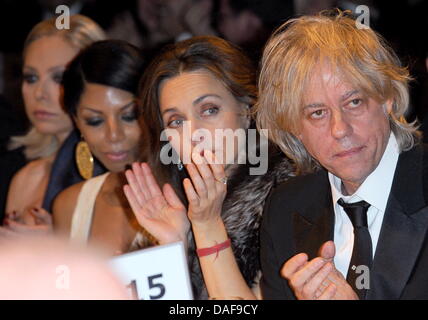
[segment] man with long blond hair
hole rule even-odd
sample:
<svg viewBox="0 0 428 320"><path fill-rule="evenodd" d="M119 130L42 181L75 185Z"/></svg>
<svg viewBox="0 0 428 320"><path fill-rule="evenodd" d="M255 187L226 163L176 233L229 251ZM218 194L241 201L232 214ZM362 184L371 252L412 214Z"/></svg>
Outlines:
<svg viewBox="0 0 428 320"><path fill-rule="evenodd" d="M293 160L300 175L278 187L267 202L261 230L262 293L265 299L399 299L428 298L428 248L426 235L428 224L428 182L427 161L428 149L420 143L420 137L415 123L407 123L404 117L409 105L408 82L410 78L407 70L379 35L361 25L346 13L338 10L334 12L323 12L315 16L305 16L286 22L273 34L264 51L259 83L260 97L257 107L257 124L260 129L269 129L269 137Z"/></svg>

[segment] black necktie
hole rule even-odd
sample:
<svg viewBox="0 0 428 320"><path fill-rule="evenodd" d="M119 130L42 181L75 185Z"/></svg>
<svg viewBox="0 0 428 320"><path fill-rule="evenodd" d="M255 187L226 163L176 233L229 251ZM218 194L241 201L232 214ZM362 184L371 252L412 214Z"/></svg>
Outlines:
<svg viewBox="0 0 428 320"><path fill-rule="evenodd" d="M347 275L347 281L358 295L360 299L364 299L367 290L363 288L357 288L357 279L360 274L356 273L358 266L367 266L370 270L372 263L372 243L370 234L368 229L367 216L367 212L370 204L364 201L360 201L355 203L345 203L343 199L339 199L338 204L343 207L343 208L352 222L354 229L354 242L352 255Z"/></svg>

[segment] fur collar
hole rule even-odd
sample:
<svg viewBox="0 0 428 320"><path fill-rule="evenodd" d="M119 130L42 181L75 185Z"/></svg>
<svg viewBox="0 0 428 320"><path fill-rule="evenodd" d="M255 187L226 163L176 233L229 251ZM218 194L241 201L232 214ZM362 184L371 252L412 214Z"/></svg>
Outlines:
<svg viewBox="0 0 428 320"><path fill-rule="evenodd" d="M232 247L239 267L245 279L249 286L253 285L256 277L260 270L259 253L259 230L265 202L272 188L294 175L293 167L289 160L282 153L275 151L269 158L269 165L267 173L263 175L249 175L249 165L240 165L229 178L228 183L228 192L223 205L222 216L225 225L229 236L232 241ZM195 248L195 244L192 235L190 235L189 258L191 278L195 296L195 299L204 299L208 298Z"/></svg>

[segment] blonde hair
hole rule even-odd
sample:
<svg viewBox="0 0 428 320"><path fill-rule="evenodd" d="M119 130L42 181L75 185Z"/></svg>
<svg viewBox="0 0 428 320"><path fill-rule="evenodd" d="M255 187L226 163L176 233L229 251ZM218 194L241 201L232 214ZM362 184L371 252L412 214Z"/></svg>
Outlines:
<svg viewBox="0 0 428 320"><path fill-rule="evenodd" d="M324 11L315 16L305 16L287 21L275 31L269 40L263 53L259 83L259 99L255 107L256 122L259 129L269 129L269 138L281 148L284 153L295 161L299 173L309 173L319 167L319 163L313 159L296 135L298 135L304 95L314 69L322 62L327 62L345 76L346 80L368 96L383 103L387 100L392 100L392 111L389 116L390 128L396 137L401 151L410 150L418 141L420 136L415 122L407 123L404 117L409 105L408 82L410 78L407 68L402 67L398 58L382 37L372 30L361 28L356 21L348 16L348 12L336 10L333 15L331 11Z"/></svg>
<svg viewBox="0 0 428 320"><path fill-rule="evenodd" d="M82 15L72 15L70 18L70 29L58 29L56 26L56 17L43 21L34 26L28 35L24 43L24 48L23 55L24 59L29 45L40 38L55 35L61 36L65 40L72 46L81 50L85 48L94 42L106 39L105 33L99 25L89 18ZM28 160L32 160L37 158L50 156L58 150L59 146L59 142L55 136L38 132L34 127L31 127L28 133L23 136L12 137L8 147L10 150L25 146L24 153Z"/></svg>

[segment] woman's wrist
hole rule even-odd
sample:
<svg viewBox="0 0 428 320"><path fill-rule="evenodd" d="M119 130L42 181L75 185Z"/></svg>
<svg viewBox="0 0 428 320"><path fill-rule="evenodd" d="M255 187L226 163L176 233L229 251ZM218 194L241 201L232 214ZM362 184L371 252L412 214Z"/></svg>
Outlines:
<svg viewBox="0 0 428 320"><path fill-rule="evenodd" d="M162 238L158 239L158 243L161 245L164 245L176 242L180 242L181 241L185 243L187 242L188 238L188 234L190 230L188 230L176 234L170 235L167 237Z"/></svg>
<svg viewBox="0 0 428 320"><path fill-rule="evenodd" d="M192 224L192 228L194 235L195 240L197 248L209 247L225 241L228 239L227 231L221 218L202 224Z"/></svg>
<svg viewBox="0 0 428 320"><path fill-rule="evenodd" d="M209 256L215 254L215 258L217 258L219 254L219 252L227 249L231 247L231 240L228 238L226 241L219 243L210 247L202 248L198 248L196 251L199 258L206 257L204 256Z"/></svg>

